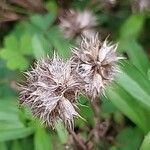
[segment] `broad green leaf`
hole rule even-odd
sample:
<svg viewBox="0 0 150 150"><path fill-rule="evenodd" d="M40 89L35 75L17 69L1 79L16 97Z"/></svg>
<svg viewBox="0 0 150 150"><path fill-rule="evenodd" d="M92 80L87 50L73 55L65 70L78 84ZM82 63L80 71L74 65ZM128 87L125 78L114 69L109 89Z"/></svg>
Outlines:
<svg viewBox="0 0 150 150"><path fill-rule="evenodd" d="M7 150L7 147L5 142L0 142L0 150Z"/></svg>
<svg viewBox="0 0 150 150"><path fill-rule="evenodd" d="M119 74L117 80L119 85L123 88L133 97L141 104L146 108L149 110L150 110L150 82L146 76L141 73L137 68L132 65L126 62L122 68L123 72Z"/></svg>
<svg viewBox="0 0 150 150"><path fill-rule="evenodd" d="M62 144L65 144L66 143L68 139L68 135L67 131L64 126L62 122L60 121L59 121L55 123L55 127L59 138Z"/></svg>
<svg viewBox="0 0 150 150"><path fill-rule="evenodd" d="M130 119L145 132L147 132L150 128L150 123L148 117L149 119L149 117L143 108L139 104L136 100L135 98L134 98L121 87L119 85L115 84L112 87L107 90L107 96L114 105L124 114Z"/></svg>
<svg viewBox="0 0 150 150"><path fill-rule="evenodd" d="M6 117L4 120L0 120L0 132L4 130L12 130L13 129L14 130L19 128L23 128L25 126L21 123L23 122L19 122L21 121L17 119L18 120L9 120L7 119L6 121Z"/></svg>
<svg viewBox="0 0 150 150"><path fill-rule="evenodd" d="M28 68L29 64L29 63L26 58L21 55L16 55L14 59L9 60L7 63L8 68L13 70L17 69L22 70L26 70Z"/></svg>
<svg viewBox="0 0 150 150"><path fill-rule="evenodd" d="M14 90L13 90L7 82L7 85L4 81L8 80L8 77L6 76L7 79L2 80L4 79L0 80L0 81L2 84L0 86L0 97L8 97L13 96L11 97L16 96L16 94ZM5 83L2 83L3 82Z"/></svg>
<svg viewBox="0 0 150 150"><path fill-rule="evenodd" d="M103 101L101 106L102 112L107 113L113 113L117 111L117 109L112 103L112 102L105 99L103 100L105 101Z"/></svg>
<svg viewBox="0 0 150 150"><path fill-rule="evenodd" d="M80 96L79 102L78 106L80 111L80 116L86 120L81 119L77 119L76 122L76 124L82 128L83 126L83 129L85 125L94 126L94 113L92 109L89 101L86 97L82 96Z"/></svg>
<svg viewBox="0 0 150 150"><path fill-rule="evenodd" d="M129 56L129 61L139 69L142 73L147 74L147 72L149 65L149 60L141 45L134 40L133 39L131 40L123 40L119 41L119 50L122 51L127 52L128 58Z"/></svg>
<svg viewBox="0 0 150 150"><path fill-rule="evenodd" d="M33 136L32 136L25 138L21 139L21 143L23 148L23 150L35 150L33 149L34 145L34 141Z"/></svg>
<svg viewBox="0 0 150 150"><path fill-rule="evenodd" d="M150 131L145 137L140 149L141 150L150 150Z"/></svg>
<svg viewBox="0 0 150 150"><path fill-rule="evenodd" d="M20 40L20 51L24 54L29 55L33 53L32 44L31 39L32 41L32 38L30 34L28 33L24 33L26 34L23 34Z"/></svg>
<svg viewBox="0 0 150 150"><path fill-rule="evenodd" d="M4 60L0 59L0 78L1 84L3 79L4 81L7 77L7 81L8 80L16 76L15 72L11 71L12 70L7 69L6 64ZM6 86L6 83L5 84ZM2 84L1 85L2 87ZM0 89L0 91L1 91L1 90Z"/></svg>
<svg viewBox="0 0 150 150"><path fill-rule="evenodd" d="M147 73L149 81L150 81L150 70L149 68ZM150 64L149 63L149 65L150 65Z"/></svg>
<svg viewBox="0 0 150 150"><path fill-rule="evenodd" d="M128 39L137 39L142 28L144 24L145 18L146 17L142 14L134 14L130 16L125 22L122 26L120 32L120 38L123 39L127 38Z"/></svg>
<svg viewBox="0 0 150 150"><path fill-rule="evenodd" d="M34 133L34 128L33 127L29 127L27 128L20 128L13 130L15 129L6 130L2 130L0 133L0 141L5 141L17 139L22 138L24 138Z"/></svg>
<svg viewBox="0 0 150 150"><path fill-rule="evenodd" d="M6 121L17 121L18 119L18 117L16 113L12 113L10 110L9 112L3 111L0 110L0 122L1 120Z"/></svg>
<svg viewBox="0 0 150 150"><path fill-rule="evenodd" d="M15 97L2 97L4 98L0 98L0 111L3 111L17 113L18 111L17 102L17 98Z"/></svg>
<svg viewBox="0 0 150 150"><path fill-rule="evenodd" d="M18 128L23 128L24 126L20 120L19 116L18 115L18 108L16 103L15 98L11 97L13 98L9 98L1 100L0 101L0 131L7 130L11 129L10 130L14 129L14 130Z"/></svg>
<svg viewBox="0 0 150 150"><path fill-rule="evenodd" d="M45 56L45 53L43 45L41 42L40 37L38 34L34 34L36 35L33 35L32 41L32 45L34 54L37 59L41 58Z"/></svg>
<svg viewBox="0 0 150 150"><path fill-rule="evenodd" d="M13 51L18 50L19 46L19 45L18 41L16 37L12 35L8 35L10 36L5 37L4 44L6 48L12 50Z"/></svg>
<svg viewBox="0 0 150 150"><path fill-rule="evenodd" d="M40 35L39 37L44 50L46 55L48 54L49 56L53 56L53 48L49 40L45 37L43 36L45 35Z"/></svg>
<svg viewBox="0 0 150 150"><path fill-rule="evenodd" d="M142 140L142 136L143 136L140 130L139 130L135 128L126 128L121 131L119 133L116 138L116 141L119 149L120 148L122 150L138 150L140 146L140 144Z"/></svg>
<svg viewBox="0 0 150 150"><path fill-rule="evenodd" d="M21 54L20 47L18 44L20 42L18 42L16 37L11 35L9 36L5 39L5 44L4 42L5 47L2 49L1 49L0 53L0 57L1 57L7 61L7 64L8 68L12 69L13 70L17 69L21 70L25 70L28 67L29 63L25 57Z"/></svg>
<svg viewBox="0 0 150 150"><path fill-rule="evenodd" d="M22 146L20 142L17 140L16 140L12 141L12 143L11 150L22 150Z"/></svg>
<svg viewBox="0 0 150 150"><path fill-rule="evenodd" d="M69 48L70 45L67 39L66 41L63 36L58 27L52 27L49 31L47 35L49 40L50 40L50 42L56 51L59 55L61 57L65 58L65 59L69 57L71 52Z"/></svg>
<svg viewBox="0 0 150 150"><path fill-rule="evenodd" d="M35 150L52 150L53 149L52 146L51 139L50 138L50 134L49 136L50 132L49 134L45 131L45 129L41 127L37 127L34 137L34 142Z"/></svg>
<svg viewBox="0 0 150 150"><path fill-rule="evenodd" d="M47 13L49 14L41 15L35 15L30 18L32 24L39 28L39 29L44 30L48 29L48 27L50 27L53 23L55 21L56 15L53 13Z"/></svg>
<svg viewBox="0 0 150 150"><path fill-rule="evenodd" d="M58 8L57 7L57 3L54 1L47 1L46 3L46 7L49 12L57 13Z"/></svg>
<svg viewBox="0 0 150 150"><path fill-rule="evenodd" d="M120 150L115 146L111 146L113 147L109 148L109 150Z"/></svg>

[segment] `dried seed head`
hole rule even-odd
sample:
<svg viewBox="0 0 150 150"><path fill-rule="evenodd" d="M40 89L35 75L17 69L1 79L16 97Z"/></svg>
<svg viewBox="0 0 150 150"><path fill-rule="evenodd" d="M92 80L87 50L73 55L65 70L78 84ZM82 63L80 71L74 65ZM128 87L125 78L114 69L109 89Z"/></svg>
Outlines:
<svg viewBox="0 0 150 150"><path fill-rule="evenodd" d="M118 57L116 52L117 46L117 44L111 45L113 44L108 43L107 39L103 42L99 41L98 34L97 35L90 39L84 38L83 39L81 43L79 48L74 48L73 51L73 58L72 58L74 63L72 65L75 69L77 73L78 73L85 83L85 92L91 99L95 99L97 97L101 94L104 94L105 89L108 84L113 80L115 75L117 71L117 61L122 58L120 57Z"/></svg>
<svg viewBox="0 0 150 150"><path fill-rule="evenodd" d="M142 11L140 12L146 11L150 11L150 1L148 0L134 0L132 3L132 10L135 12Z"/></svg>
<svg viewBox="0 0 150 150"><path fill-rule="evenodd" d="M20 96L20 100L21 104L26 105L30 107L35 117L36 117L40 118L42 122L47 124L48 125L53 126L56 121L57 123L58 119L60 119L64 122L67 127L72 128L73 128L73 121L74 117L78 117L79 115L75 109L76 107L75 103L76 101L77 93L80 87L80 83L76 82L76 76L72 73L71 68L71 63L69 60L66 64L60 59L56 56L52 59L48 58L48 57L37 62L32 70L26 73L25 72L27 81L26 85L22 85L21 87Z"/></svg>
<svg viewBox="0 0 150 150"><path fill-rule="evenodd" d="M67 12L65 16L60 18L60 27L64 32L65 36L68 38L72 38L80 36L81 34L88 38L89 38L95 34L95 32L94 27L95 27L97 23L96 22L96 18L91 12L86 10L82 12L70 10L71 11Z"/></svg>
<svg viewBox="0 0 150 150"><path fill-rule="evenodd" d="M148 0L138 0L138 4L139 4L140 11L145 11L143 10L150 11L150 1Z"/></svg>

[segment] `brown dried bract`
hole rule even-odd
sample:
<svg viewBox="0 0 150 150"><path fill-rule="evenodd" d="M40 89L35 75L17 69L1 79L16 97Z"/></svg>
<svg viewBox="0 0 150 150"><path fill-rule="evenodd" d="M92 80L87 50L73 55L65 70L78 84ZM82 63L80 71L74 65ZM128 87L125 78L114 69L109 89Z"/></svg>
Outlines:
<svg viewBox="0 0 150 150"><path fill-rule="evenodd" d="M55 123L60 119L65 123L66 127L73 128L74 124L74 117L79 117L79 115L76 110L77 106L76 105L77 94L80 88L80 84L77 79L76 81L76 76L72 73L71 66L71 62L69 61L65 64L60 58L59 60L58 56L54 56L52 60L49 58L42 59L36 63L34 68L30 71L26 73L25 73L27 81L26 84L21 86L20 97L20 102L24 105L26 105L30 107L34 115L35 116L39 118L42 122L48 124L46 125L54 126Z"/></svg>
<svg viewBox="0 0 150 150"><path fill-rule="evenodd" d="M116 52L117 46L117 44L112 44L108 43L107 39L103 42L99 41L98 35L97 35L90 39L83 37L82 41L79 48L74 48L73 51L73 66L76 71L83 80L85 82L84 89L85 87L85 92L90 98L94 99L100 95L100 94L104 94L107 85L112 82L117 71L117 63L119 59L122 59L122 57L118 57Z"/></svg>
<svg viewBox="0 0 150 150"><path fill-rule="evenodd" d="M64 15L66 16L61 16L60 19L60 27L64 32L64 33L67 38L75 38L79 36L81 36L81 34L88 38L92 37L95 33L95 29L93 28L97 25L96 20L96 18L91 12L86 10L82 12L78 11L71 10L69 11Z"/></svg>

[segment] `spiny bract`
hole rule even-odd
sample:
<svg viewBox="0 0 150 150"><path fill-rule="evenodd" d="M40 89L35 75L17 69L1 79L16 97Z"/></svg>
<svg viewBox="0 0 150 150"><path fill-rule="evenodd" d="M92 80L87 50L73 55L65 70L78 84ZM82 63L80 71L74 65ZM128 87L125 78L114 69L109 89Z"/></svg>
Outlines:
<svg viewBox="0 0 150 150"><path fill-rule="evenodd" d="M26 73L25 72L27 81L26 84L21 86L20 96L20 100L21 104L26 105L30 107L35 117L39 117L42 122L48 124L46 125L54 126L55 123L60 119L64 122L67 127L72 128L73 128L74 122L74 117L78 117L79 115L75 109L76 109L76 104L75 106L76 101L77 93L80 87L80 83L77 82L76 77L72 72L71 69L71 63L69 60L66 64L60 59L56 56L51 60L49 57L42 59L36 63L34 68L30 71Z"/></svg>
<svg viewBox="0 0 150 150"><path fill-rule="evenodd" d="M117 44L114 44L108 43L107 39L103 42L99 41L98 34L97 35L89 39L83 37L82 41L79 48L73 48L73 55L72 59L74 63L72 65L75 70L83 80L85 82L84 86L84 90L85 94L89 96L92 100L104 93L106 86L113 80L115 75L117 71L117 61L123 57L118 57L116 52L117 46Z"/></svg>
<svg viewBox="0 0 150 150"><path fill-rule="evenodd" d="M81 35L81 34L87 37L91 37L95 34L95 30L94 28L97 24L96 22L96 18L91 12L86 10L82 12L81 11L77 11L71 10L69 11L68 11L64 17L60 17L60 27L64 32L64 33L67 38L71 38L76 37Z"/></svg>

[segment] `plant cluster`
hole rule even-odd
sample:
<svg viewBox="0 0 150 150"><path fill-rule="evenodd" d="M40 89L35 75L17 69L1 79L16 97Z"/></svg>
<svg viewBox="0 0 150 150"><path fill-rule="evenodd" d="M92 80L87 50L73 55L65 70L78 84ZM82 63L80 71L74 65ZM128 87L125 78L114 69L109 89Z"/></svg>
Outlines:
<svg viewBox="0 0 150 150"><path fill-rule="evenodd" d="M59 58L55 53L52 60L48 57L44 58L37 62L32 70L25 73L27 80L26 85L22 85L20 89L20 97L21 103L30 107L31 107L33 114L41 119L43 123L54 126L55 122L57 122L60 118L69 128L73 128L73 118L81 116L76 112L75 107L78 108L75 104L77 97L80 93L85 93L85 95L91 98L91 101L95 101L100 95L100 94L104 94L106 88L108 84L112 82L117 71L116 62L122 57L118 57L116 53L117 45L113 45L109 44L106 39L103 43L98 39L98 35L93 36L95 37L89 38L83 38L79 48L73 48L73 55L70 59L70 61L65 62Z"/></svg>
<svg viewBox="0 0 150 150"><path fill-rule="evenodd" d="M61 150L65 149L112 150L150 150L150 63L149 59L150 53L149 49L150 29L149 0L128 0L124 1L120 0L65 0L61 1L51 0L8 0L0 0L0 150L50 150L57 149ZM122 55L125 60L120 60ZM109 42L108 39L115 42ZM18 94L20 92L20 101ZM28 107L20 107L24 105Z"/></svg>

